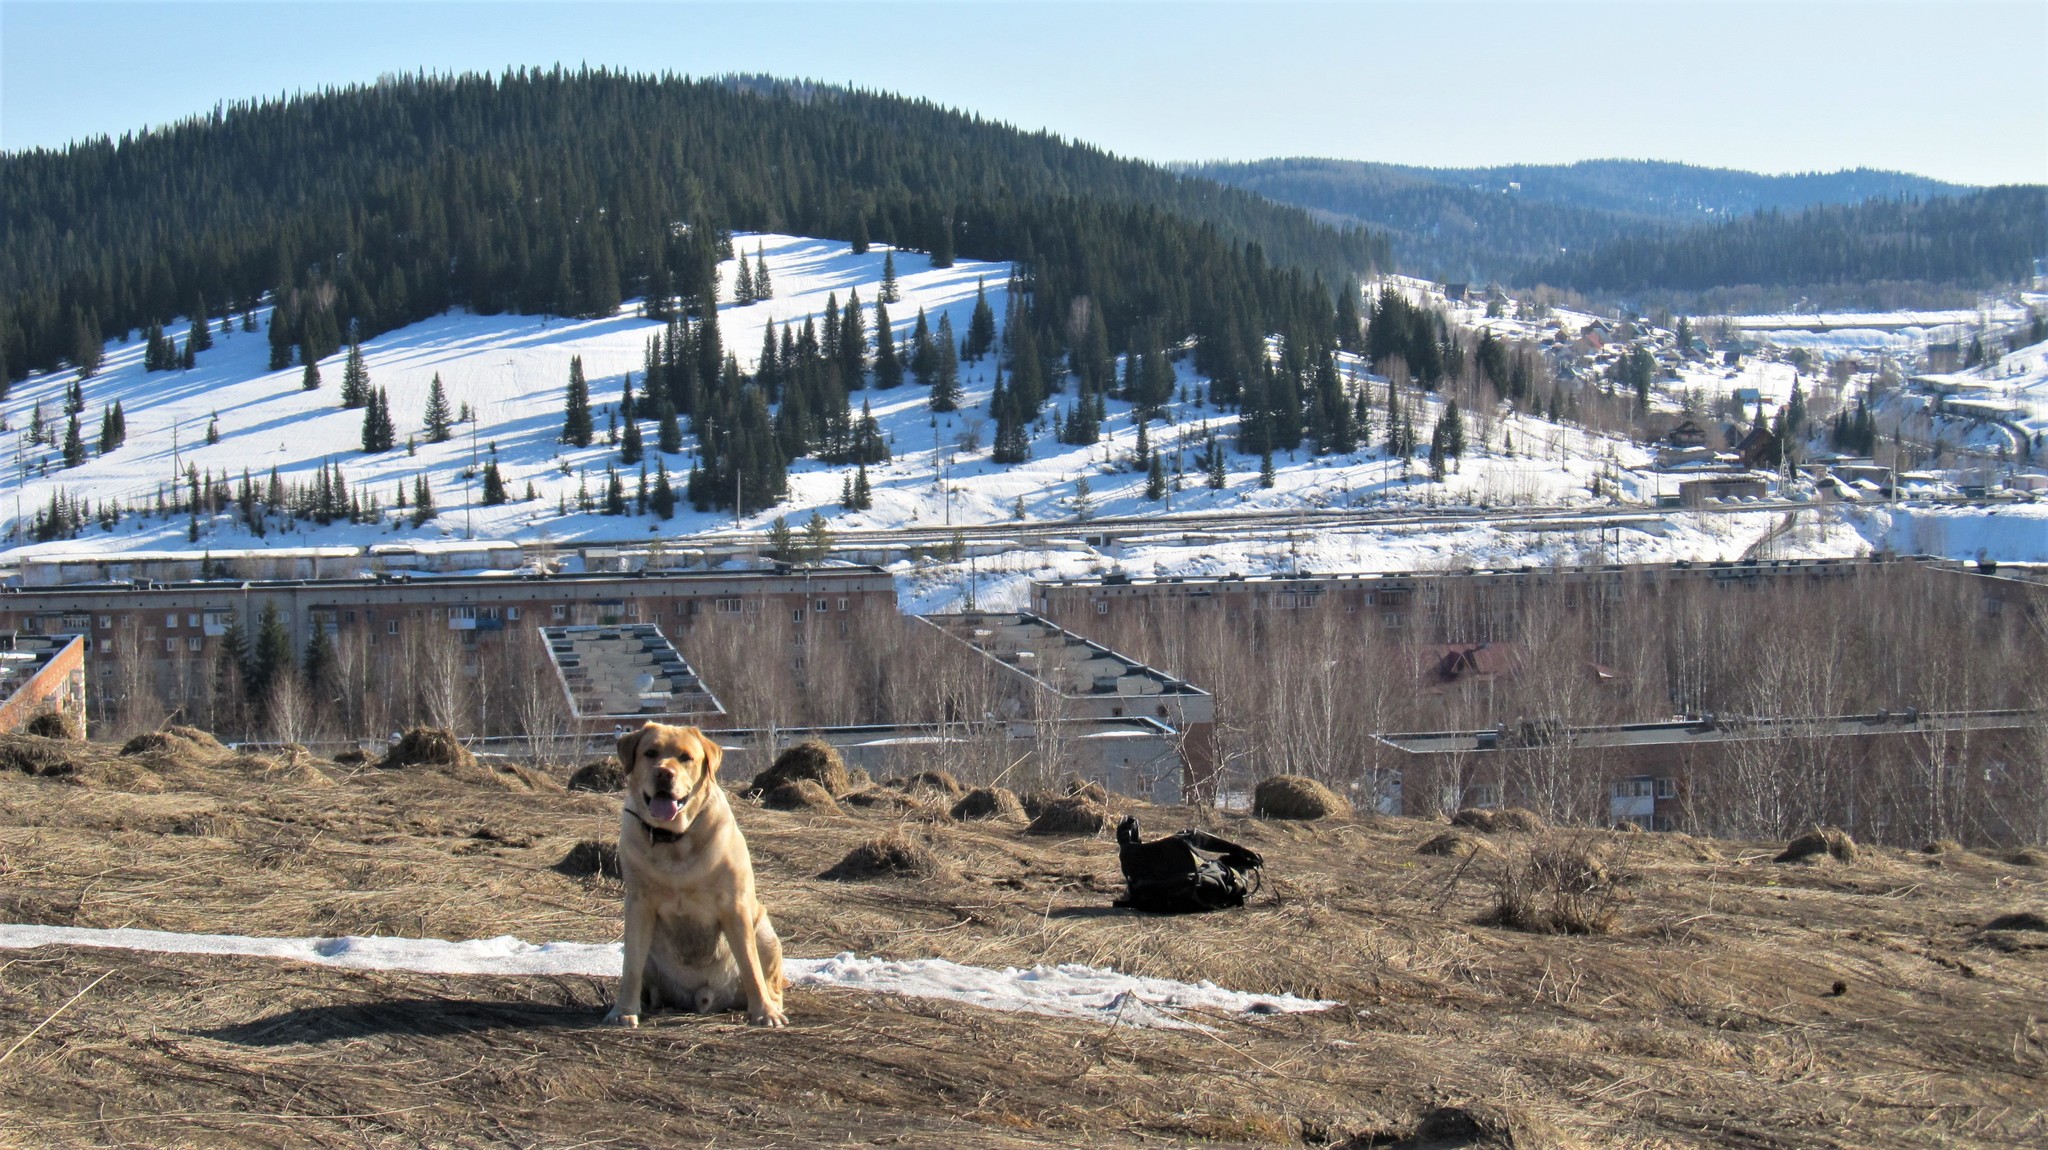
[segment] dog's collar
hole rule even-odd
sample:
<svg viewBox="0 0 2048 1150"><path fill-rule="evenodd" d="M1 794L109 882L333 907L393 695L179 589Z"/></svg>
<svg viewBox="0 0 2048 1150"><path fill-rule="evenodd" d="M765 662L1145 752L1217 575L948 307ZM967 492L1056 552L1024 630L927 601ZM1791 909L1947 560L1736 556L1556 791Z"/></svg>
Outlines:
<svg viewBox="0 0 2048 1150"><path fill-rule="evenodd" d="M636 814L635 819L647 833L650 843L670 843L678 841L685 837L684 833L661 829L648 823Z"/></svg>

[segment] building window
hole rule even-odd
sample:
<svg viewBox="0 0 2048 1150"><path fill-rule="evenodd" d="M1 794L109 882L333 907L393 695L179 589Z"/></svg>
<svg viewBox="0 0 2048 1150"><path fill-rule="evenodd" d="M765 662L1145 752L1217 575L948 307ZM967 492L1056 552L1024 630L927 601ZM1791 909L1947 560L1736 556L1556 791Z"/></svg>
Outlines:
<svg viewBox="0 0 2048 1150"><path fill-rule="evenodd" d="M164 639L166 652L171 654L175 654L179 648L178 638L172 637Z"/></svg>
<svg viewBox="0 0 2048 1150"><path fill-rule="evenodd" d="M501 616L500 608L495 606L483 607L483 618L490 620L498 620Z"/></svg>
<svg viewBox="0 0 2048 1150"><path fill-rule="evenodd" d="M822 598L815 601L814 609L818 613L825 613L828 609L828 601Z"/></svg>
<svg viewBox="0 0 2048 1150"><path fill-rule="evenodd" d="M1106 615L1108 612L1108 605L1107 601L1096 601L1095 606L1097 615Z"/></svg>
<svg viewBox="0 0 2048 1150"><path fill-rule="evenodd" d="M563 604L555 604L552 609L552 619L561 620L567 618L567 607Z"/></svg>
<svg viewBox="0 0 2048 1150"><path fill-rule="evenodd" d="M736 614L742 612L742 600L738 598L720 598L715 601L714 608L716 614Z"/></svg>
<svg viewBox="0 0 2048 1150"><path fill-rule="evenodd" d="M177 628L179 624L179 616L175 613L168 613L165 618L165 629L169 630L173 630Z"/></svg>
<svg viewBox="0 0 2048 1150"><path fill-rule="evenodd" d="M99 628L103 630L111 629L113 624L112 616L99 616Z"/></svg>
<svg viewBox="0 0 2048 1150"><path fill-rule="evenodd" d="M802 623L804 620L804 611L800 608L792 610L792 621L795 623Z"/></svg>
<svg viewBox="0 0 2048 1150"><path fill-rule="evenodd" d="M1676 799L1675 779L1668 777L1661 777L1654 780L1655 790L1655 799Z"/></svg>
<svg viewBox="0 0 2048 1150"><path fill-rule="evenodd" d="M203 640L198 636L188 637L187 643L189 651L196 653L202 651Z"/></svg>
<svg viewBox="0 0 2048 1150"><path fill-rule="evenodd" d="M399 623L395 620L387 621L386 628L386 633L392 635L397 635L399 632Z"/></svg>
<svg viewBox="0 0 2048 1150"><path fill-rule="evenodd" d="M849 610L849 599L846 597L839 597L837 600L837 610L843 612Z"/></svg>
<svg viewBox="0 0 2048 1150"><path fill-rule="evenodd" d="M507 620L514 621L520 619L520 608L515 606L505 608Z"/></svg>
<svg viewBox="0 0 2048 1150"><path fill-rule="evenodd" d="M1395 629L1404 628L1406 621L1405 615L1398 612L1384 612L1382 616L1383 624L1386 628Z"/></svg>
<svg viewBox="0 0 2048 1150"><path fill-rule="evenodd" d="M111 639L101 639L99 642L99 651L103 654L108 654L112 652L113 646Z"/></svg>
<svg viewBox="0 0 2048 1150"><path fill-rule="evenodd" d="M187 626L195 629L200 626L200 616L196 613L190 613L187 617Z"/></svg>

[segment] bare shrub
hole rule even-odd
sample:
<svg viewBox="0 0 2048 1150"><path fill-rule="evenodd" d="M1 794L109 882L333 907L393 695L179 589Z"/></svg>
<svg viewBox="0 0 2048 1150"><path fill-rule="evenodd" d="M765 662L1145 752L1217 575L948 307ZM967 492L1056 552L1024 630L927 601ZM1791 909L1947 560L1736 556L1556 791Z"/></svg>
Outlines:
<svg viewBox="0 0 2048 1150"><path fill-rule="evenodd" d="M1505 863L1496 882L1494 908L1484 920L1487 924L1538 933L1567 934L1605 934L1613 928L1620 892L1597 846L1581 836L1570 840L1554 839L1538 843Z"/></svg>

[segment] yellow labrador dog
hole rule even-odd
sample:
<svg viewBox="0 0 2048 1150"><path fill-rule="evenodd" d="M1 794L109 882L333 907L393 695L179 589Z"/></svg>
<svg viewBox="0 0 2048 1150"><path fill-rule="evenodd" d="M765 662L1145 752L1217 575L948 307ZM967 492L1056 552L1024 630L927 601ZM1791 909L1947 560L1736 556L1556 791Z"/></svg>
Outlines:
<svg viewBox="0 0 2048 1150"><path fill-rule="evenodd" d="M697 728L649 723L619 739L618 753L624 768L625 799L618 853L624 884L624 963L616 1003L605 1021L635 1027L641 1013L666 1007L708 1013L732 1010L744 1002L751 1024L785 1026L783 962L779 938L757 898L749 851L717 778L723 750Z"/></svg>

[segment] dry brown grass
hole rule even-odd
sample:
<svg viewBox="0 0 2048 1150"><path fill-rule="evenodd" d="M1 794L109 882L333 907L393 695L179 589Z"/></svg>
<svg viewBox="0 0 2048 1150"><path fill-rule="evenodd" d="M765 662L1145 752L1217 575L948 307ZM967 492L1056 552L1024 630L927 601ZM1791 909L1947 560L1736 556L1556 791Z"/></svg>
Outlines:
<svg viewBox="0 0 2048 1150"><path fill-rule="evenodd" d="M1525 808L1507 807L1503 808L1467 808L1457 811L1451 818L1452 825L1467 827L1487 834L1504 833L1539 834L1547 828L1540 816Z"/></svg>
<svg viewBox="0 0 2048 1150"><path fill-rule="evenodd" d="M624 773L622 765L613 757L588 762L577 768L570 774L566 786L571 790L607 794L620 790L624 784Z"/></svg>
<svg viewBox="0 0 2048 1150"><path fill-rule="evenodd" d="M769 809L784 811L810 811L816 813L839 813L841 809L825 786L809 778L792 778L781 782L762 796L762 804Z"/></svg>
<svg viewBox="0 0 2048 1150"><path fill-rule="evenodd" d="M54 739L76 741L84 738L84 732L78 721L69 712L60 710L46 710L33 715L22 728L23 733Z"/></svg>
<svg viewBox="0 0 2048 1150"><path fill-rule="evenodd" d="M476 764L475 758L452 732L439 728L418 727L406 730L378 764L381 769L396 769L418 765L468 767Z"/></svg>
<svg viewBox="0 0 2048 1150"><path fill-rule="evenodd" d="M1352 813L1350 804L1322 783L1303 776L1281 775L1269 777L1258 782L1254 791L1253 812L1260 817L1279 819L1312 820L1335 817L1350 817Z"/></svg>
<svg viewBox="0 0 2048 1150"><path fill-rule="evenodd" d="M1488 924L1537 933L1590 935L1609 933L1614 927L1623 893L1607 862L1605 846L1589 834L1558 835L1533 843L1507 858L1500 868L1494 887L1494 904L1482 921Z"/></svg>
<svg viewBox="0 0 2048 1150"><path fill-rule="evenodd" d="M788 1031L754 1031L732 1017L658 1016L634 1032L598 1027L615 986L610 978L495 978L350 971L246 959L53 947L0 953L0 1052L22 1042L0 1065L0 1145L451 1147L908 1144L1016 1147L1501 1145L2000 1148L2040 1142L2048 1061L2048 947L2040 930L1978 926L2041 910L2048 883L2000 855L1862 849L1856 868L1771 866L1778 845L1578 831L1629 895L1605 935L1531 933L1475 924L1495 907L1494 859L1415 853L1444 828L1412 820L1276 822L1199 808L1161 808L1160 823L1204 827L1265 855L1267 888L1241 911L1162 921L1110 909L1123 887L1110 840L1036 835L1003 820L935 821L849 801L843 818L736 805L767 905L791 955L866 954L1018 967L1071 962L1342 1001L1326 1014L1204 1019L1208 1032L1134 1030L850 991L792 990ZM602 941L618 938L621 889L603 864L619 822L616 796L492 782L493 769L379 771L308 762L335 784L313 789L222 753L126 757L155 778L156 792L109 788L114 748L72 745L75 778L0 771L0 920L296 937L341 934ZM893 837L930 851L937 869L916 879L840 884L817 876L869 840ZM1491 841L1515 858L1548 840Z"/></svg>
<svg viewBox="0 0 2048 1150"><path fill-rule="evenodd" d="M837 881L853 881L885 877L925 877L939 871L939 861L930 848L897 831L862 842L833 866L820 874L820 878Z"/></svg>
<svg viewBox="0 0 2048 1150"><path fill-rule="evenodd" d="M1418 854L1429 856L1463 859L1477 855L1499 858L1500 850L1489 842L1476 836L1454 830L1440 833L1426 840L1415 849Z"/></svg>
<svg viewBox="0 0 2048 1150"><path fill-rule="evenodd" d="M845 794L851 789L849 775L843 759L838 750L822 739L813 737L795 743L781 751L768 769L757 774L748 790L767 794L786 782L808 780L825 790L829 796Z"/></svg>
<svg viewBox="0 0 2048 1150"><path fill-rule="evenodd" d="M1100 834L1107 820L1107 812L1101 804L1082 796L1071 796L1046 803L1032 819L1026 829L1028 834L1048 836L1092 836Z"/></svg>
<svg viewBox="0 0 2048 1150"><path fill-rule="evenodd" d="M982 819L999 819L1007 821L1022 821L1025 817L1023 808L1018 798L1013 792L1001 787L984 787L968 791L950 810L951 817L957 820Z"/></svg>
<svg viewBox="0 0 2048 1150"><path fill-rule="evenodd" d="M1854 863L1858 856L1858 848L1848 833L1836 827L1818 827L1791 840L1774 861L1785 863L1830 858L1843 863Z"/></svg>

